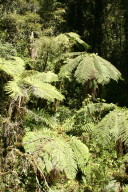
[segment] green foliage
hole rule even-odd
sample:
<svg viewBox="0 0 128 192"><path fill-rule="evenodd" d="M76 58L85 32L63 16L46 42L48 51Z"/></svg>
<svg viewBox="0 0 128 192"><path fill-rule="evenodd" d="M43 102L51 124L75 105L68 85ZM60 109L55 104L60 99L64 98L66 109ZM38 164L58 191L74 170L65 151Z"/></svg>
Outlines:
<svg viewBox="0 0 128 192"><path fill-rule="evenodd" d="M51 36L51 35L55 35L59 33L64 29L65 23L65 17L64 17L66 12L65 11L65 5L64 7L62 3L57 0L52 0L46 1L48 0L42 0L44 1L40 1L41 9L40 8L40 13L42 17L43 23L43 28L44 28L46 33ZM48 22L45 22L46 21Z"/></svg>
<svg viewBox="0 0 128 192"><path fill-rule="evenodd" d="M83 84L89 80L90 81L95 81L98 83L103 85L109 83L110 79L116 80L116 81L121 78L121 75L119 71L109 62L99 56L95 54L90 54L84 53L79 56L73 59L69 59L67 60L65 65L61 68L60 74L63 78L64 77L70 78L73 71L75 71L74 74L75 77L77 81Z"/></svg>
<svg viewBox="0 0 128 192"><path fill-rule="evenodd" d="M57 119L55 115L51 115L44 110L42 109L43 110L38 110L37 108L36 112L34 109L34 111L28 110L26 116L25 114L24 125L25 125L27 130L32 130L30 131L41 129L41 127L45 127L54 129L57 125Z"/></svg>
<svg viewBox="0 0 128 192"><path fill-rule="evenodd" d="M3 71L8 75L14 78L20 76L23 72L25 69L25 62L19 57L11 57L11 58L7 60L8 59L0 58L0 70Z"/></svg>
<svg viewBox="0 0 128 192"><path fill-rule="evenodd" d="M109 62L101 57L108 59L116 66L127 76L127 7L127 2L119 1L85 1L71 0L67 1L51 0L0 0L0 77L1 81L0 86L1 91L0 96L1 100L0 107L1 114L0 119L0 175L1 191L18 192L52 191L73 192L101 192L122 190L127 191L128 176L127 175L128 151L127 147L128 143L128 132L127 128L128 112L126 108L119 108L115 105L106 103L101 99L95 99L96 95L103 96L101 88L105 90L105 84L109 83L111 79L117 82L121 77L121 73ZM84 40L91 45L91 52L98 52L100 56L86 52L90 47ZM127 83L125 80L122 89L126 97ZM126 153L125 157L119 158L118 151L122 149L122 156ZM64 97L55 87L56 86L65 96L65 100L61 103ZM111 96L106 88L106 93L111 100ZM92 95L87 97L88 92Z"/></svg>
<svg viewBox="0 0 128 192"><path fill-rule="evenodd" d="M67 33L58 35L55 39L55 40L58 44L60 48L61 46L61 44L65 44L65 49L67 45L68 46L69 46L70 49L75 46L76 46L77 49L78 47L78 51L81 51L81 49L85 51L85 50L89 49L89 45L82 40L81 39L79 35L73 32L71 32Z"/></svg>
<svg viewBox="0 0 128 192"><path fill-rule="evenodd" d="M23 140L24 144L25 150L33 155L37 160L42 171L46 171L47 174L52 174L53 171L60 173L65 173L67 178L70 179L75 179L77 171L77 167L83 171L89 157L89 152L87 147L81 141L76 138L70 137L72 138L65 136L67 135L59 135L56 133L52 131L46 130L43 131L31 132L26 133L26 135Z"/></svg>
<svg viewBox="0 0 128 192"><path fill-rule="evenodd" d="M29 71L25 70L25 63L21 58L17 57L14 57L10 60L6 60L1 58L0 63L0 69L6 73L7 74L14 78L10 81L9 80L5 86L5 91L13 98L24 96L27 98L28 98L28 96L33 94L34 95L37 97L43 98L52 101L54 101L54 99L62 100L64 97L57 91L55 87L49 84L50 83L58 80L57 75L53 74L52 72L42 73L35 71Z"/></svg>
<svg viewBox="0 0 128 192"><path fill-rule="evenodd" d="M16 56L17 53L12 44L8 43L4 43L4 45L1 41L0 43L0 48L1 46L0 51L0 57L3 58L9 59L11 55L12 56Z"/></svg>
<svg viewBox="0 0 128 192"><path fill-rule="evenodd" d="M123 190L124 192L128 192L128 185L125 185L123 188Z"/></svg>
<svg viewBox="0 0 128 192"><path fill-rule="evenodd" d="M113 180L109 182L107 186L105 186L104 191L105 192L109 192L107 191L111 192L115 192L118 191L119 187L119 182L118 184L116 180Z"/></svg>
<svg viewBox="0 0 128 192"><path fill-rule="evenodd" d="M1 31L3 38L7 39L5 40L14 44L19 53L25 56L29 56L30 54L30 42L31 34L33 31L34 37L40 37L42 33L41 30L41 19L38 13L35 11L32 12L31 7L30 5L30 9L27 11L25 7L24 13L20 13L20 11L17 11L18 13L12 11L7 14L3 14L2 18L1 19L1 28L2 28L7 32L3 34Z"/></svg>
<svg viewBox="0 0 128 192"><path fill-rule="evenodd" d="M95 131L95 126L105 115L107 113L117 107L113 104L101 103L103 102L96 103L90 102L89 98L84 100L86 101L85 102L83 107L77 111L76 112L71 118L67 118L62 126L64 131L69 132L76 134L81 134L83 132L91 132Z"/></svg>
<svg viewBox="0 0 128 192"><path fill-rule="evenodd" d="M58 71L60 70L60 66L62 65L62 61L66 61L64 60L69 57L78 55L80 53L74 52L71 51L76 51L76 47L78 51L81 51L81 49L86 50L89 48L89 45L87 44L82 40L81 40L80 36L75 33L71 32L70 33L66 33L60 34L56 36L49 36L45 35L40 38L35 39L31 46L37 52L35 64L34 64L36 67L39 66L39 70L42 71L50 70L59 72Z"/></svg>
<svg viewBox="0 0 128 192"><path fill-rule="evenodd" d="M75 137L72 137L70 141L70 144L75 154L76 159L78 166L79 170L80 169L84 174L85 172L86 169L85 169L87 165L87 161L89 156L89 152L88 149L85 144L83 144L80 140Z"/></svg>
<svg viewBox="0 0 128 192"><path fill-rule="evenodd" d="M111 140L114 140L115 142L119 139L120 139L126 143L127 145L128 141L128 125L127 127L128 121L128 113L127 109L124 109L118 108L112 111L108 114L100 121L96 127L96 135L98 142L102 143L103 144L108 145L108 142L109 144Z"/></svg>
<svg viewBox="0 0 128 192"><path fill-rule="evenodd" d="M66 33L67 37L69 37L70 41L74 42L73 43L76 47L77 49L78 47L78 51L84 51L89 49L91 47L89 45L82 40L78 34L71 32L70 33Z"/></svg>

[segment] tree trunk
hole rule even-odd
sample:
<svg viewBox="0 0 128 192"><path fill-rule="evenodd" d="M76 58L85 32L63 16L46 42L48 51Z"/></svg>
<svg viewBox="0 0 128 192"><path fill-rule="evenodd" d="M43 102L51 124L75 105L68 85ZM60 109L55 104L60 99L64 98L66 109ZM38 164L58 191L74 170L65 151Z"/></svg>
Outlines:
<svg viewBox="0 0 128 192"><path fill-rule="evenodd" d="M103 18L103 0L95 0L95 32L94 37L95 35L94 39L95 39L94 46L94 50L96 53L97 51L99 55L102 55L102 48L103 34L102 30Z"/></svg>
<svg viewBox="0 0 128 192"><path fill-rule="evenodd" d="M125 153L125 148L124 144L121 139L122 138L118 139L117 143L116 141L116 146L117 158L121 158Z"/></svg>

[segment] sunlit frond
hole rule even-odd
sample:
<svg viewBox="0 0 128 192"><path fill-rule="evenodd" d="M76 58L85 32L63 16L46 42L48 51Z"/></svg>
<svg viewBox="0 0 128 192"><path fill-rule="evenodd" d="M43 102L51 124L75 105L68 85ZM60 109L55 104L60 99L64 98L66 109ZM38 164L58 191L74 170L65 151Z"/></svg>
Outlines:
<svg viewBox="0 0 128 192"><path fill-rule="evenodd" d="M49 100L50 101L54 101L54 99L63 100L64 98L61 93L59 93L55 87L47 83L43 83L43 82L39 80L41 79L35 79L35 76L33 79L33 76L31 76L24 79L24 84L28 85L30 87L28 91L30 92L28 93L35 95L37 97L38 97Z"/></svg>
<svg viewBox="0 0 128 192"><path fill-rule="evenodd" d="M22 77L23 75L25 82L26 80L35 79L36 82L37 80L41 82L44 82L49 83L58 81L58 76L54 73L50 71L46 72L48 73L42 72L40 72L32 70L28 70L27 72L27 70L23 73Z"/></svg>
<svg viewBox="0 0 128 192"><path fill-rule="evenodd" d="M0 70L5 72L6 74L12 76L10 77L20 76L23 72L25 69L25 62L19 57L11 57L11 59L7 60L3 58L0 58Z"/></svg>
<svg viewBox="0 0 128 192"><path fill-rule="evenodd" d="M121 74L111 63L106 60L95 54L92 54L84 53L73 59L69 59L67 60L65 65L61 68L60 73L61 76L64 77L70 78L71 74L74 72L74 76L75 76L77 81L83 84L89 80L96 80L97 82L98 83L103 85L109 83L110 80L112 79L117 81L117 80L121 78ZM73 71L75 70L75 72Z"/></svg>
<svg viewBox="0 0 128 192"><path fill-rule="evenodd" d="M7 94L9 94L10 97L15 98L17 95L17 97L20 96L24 96L23 90L18 83L18 81L12 80L13 81L9 81L5 86L5 90Z"/></svg>

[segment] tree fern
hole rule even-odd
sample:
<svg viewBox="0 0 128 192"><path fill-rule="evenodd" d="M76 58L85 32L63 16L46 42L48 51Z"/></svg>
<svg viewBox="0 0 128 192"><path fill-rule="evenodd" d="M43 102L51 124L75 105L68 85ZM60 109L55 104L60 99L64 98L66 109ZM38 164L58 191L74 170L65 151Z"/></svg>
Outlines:
<svg viewBox="0 0 128 192"><path fill-rule="evenodd" d="M79 35L75 33L71 32L70 33L66 33L60 34L59 35L55 37L43 36L42 38L38 39L33 43L33 48L34 46L37 50L39 58L41 54L44 59L47 53L48 53L50 58L49 59L53 58L58 55L66 53L73 51L72 49L74 45L79 48L83 48L81 49L86 50L89 48L89 45L87 44L82 40L81 39Z"/></svg>
<svg viewBox="0 0 128 192"><path fill-rule="evenodd" d="M42 171L46 171L47 174L55 170L62 173L64 172L69 179L73 179L76 177L77 169L78 168L82 170L83 172L83 167L85 166L87 161L89 157L89 153L88 149L81 141L71 137L71 138L65 135L58 135L57 133L47 130L43 130L45 131L32 132L28 132L24 138L24 145L26 152L32 153L34 157L37 161Z"/></svg>
<svg viewBox="0 0 128 192"><path fill-rule="evenodd" d="M30 87L28 92L31 94L32 94L39 98L43 98L48 100L50 101L54 101L55 99L62 100L63 100L64 97L59 93L55 87L47 83L43 83L42 81L38 81L38 79L30 78L26 78L25 80L24 78L24 83L25 85L29 85Z"/></svg>
<svg viewBox="0 0 128 192"><path fill-rule="evenodd" d="M39 72L34 70L25 70L23 74L22 72L22 78L24 78L24 80L35 79L36 82L37 78L40 82L41 81L45 83L46 81L46 83L50 83L58 81L58 76L54 73L50 71L46 72L48 73L43 72Z"/></svg>
<svg viewBox="0 0 128 192"><path fill-rule="evenodd" d="M119 138L120 139L126 143L128 143L128 111L126 109L122 109L118 108L112 111L103 118L98 124L95 129L95 130L94 134L97 139L98 142L104 144L104 145L108 145L109 142L113 140L116 142Z"/></svg>
<svg viewBox="0 0 128 192"><path fill-rule="evenodd" d="M42 163L39 159L40 165L40 167L45 170L46 170L47 173L49 173L53 170L57 170L61 172L63 172L64 171L67 177L71 179L75 178L77 168L74 155L72 150L69 144L62 138L58 138L53 135L54 136L51 136L51 132L49 136L45 135L46 133L43 134L43 133L34 133L33 134L35 137L32 136L32 132L31 134L31 138L30 143L33 139L38 141L36 142L33 141L34 145L34 148L28 150L26 146L25 147L27 151L31 152L35 152L36 158L37 158L38 155L40 159L41 157ZM26 136L26 138L23 139L25 143L27 138L27 142L29 142L29 141ZM31 144L27 146L30 148L32 147ZM41 138L41 141L36 139ZM37 151L38 154L36 154ZM47 132L48 134L48 129ZM54 134L53 132L52 134Z"/></svg>
<svg viewBox="0 0 128 192"><path fill-rule="evenodd" d="M82 40L81 41L80 36L75 33L71 32L69 33L65 33L57 35L59 36L53 37L54 36L50 37L44 35L42 38L38 39L35 40L32 45L33 49L35 49L37 52L37 60L35 60L36 67L37 69L37 65L41 71L44 70L44 71L47 70L56 71L56 68L58 72L61 65L62 65L62 61L64 61L66 57L67 58L69 53L72 53L72 55L79 55L77 54L79 53L75 52L77 47L77 51L83 51L87 50L89 46Z"/></svg>
<svg viewBox="0 0 128 192"><path fill-rule="evenodd" d="M98 83L103 85L109 83L110 79L117 80L122 77L121 76L120 72L109 62L99 56L95 54L92 54L84 53L79 56L73 59L69 59L67 60L65 65L61 68L60 73L61 76L64 77L70 78L71 75L74 70L75 70L74 75L77 81L83 84L89 80L96 80L97 82Z"/></svg>
<svg viewBox="0 0 128 192"><path fill-rule="evenodd" d="M35 71L29 71L25 70L25 63L21 58L17 57L14 57L10 60L0 59L0 70L5 72L8 75L12 77L12 80L8 82L7 83L5 86L5 90L10 96L14 98L16 97L27 96L32 94L38 97L52 101L54 101L54 99L62 100L64 97L59 93L55 87L50 84L49 83L53 82L58 80L58 79L57 75L51 72L43 73Z"/></svg>

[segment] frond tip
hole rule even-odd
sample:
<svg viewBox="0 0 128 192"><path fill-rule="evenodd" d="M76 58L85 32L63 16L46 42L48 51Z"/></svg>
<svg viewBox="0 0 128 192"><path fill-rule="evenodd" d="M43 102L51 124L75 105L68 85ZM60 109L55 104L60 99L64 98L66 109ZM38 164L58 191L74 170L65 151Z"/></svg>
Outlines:
<svg viewBox="0 0 128 192"><path fill-rule="evenodd" d="M10 81L6 84L4 88L7 94L9 94L10 97L15 98L17 96L24 96L22 88L20 86L17 81L13 80L11 81Z"/></svg>

